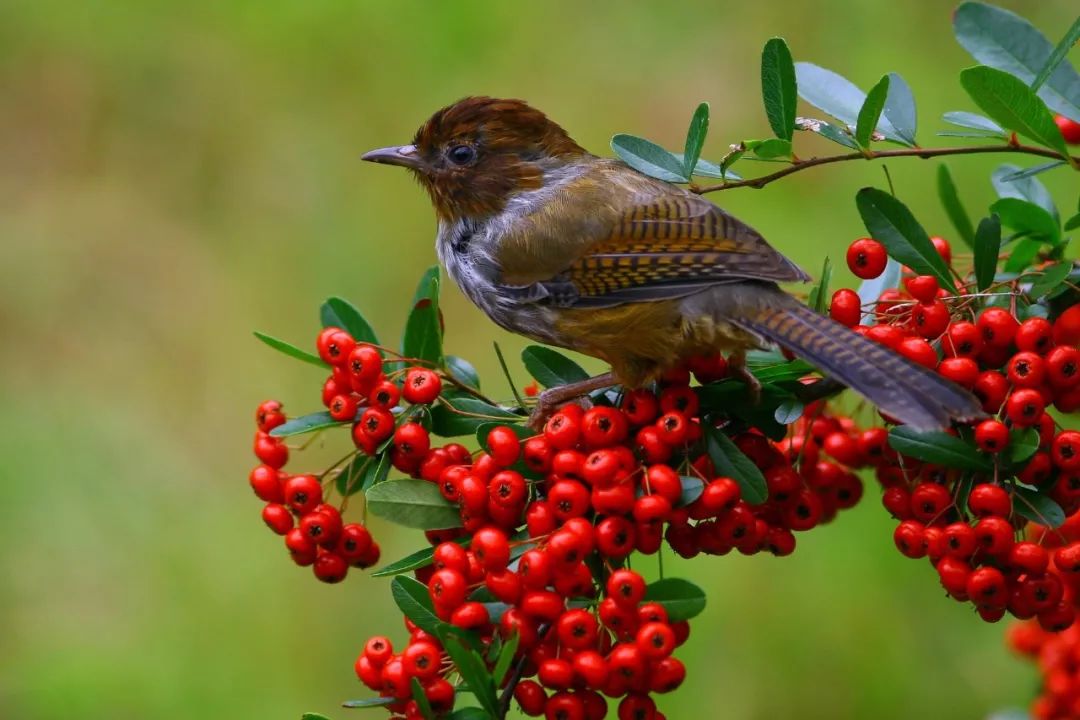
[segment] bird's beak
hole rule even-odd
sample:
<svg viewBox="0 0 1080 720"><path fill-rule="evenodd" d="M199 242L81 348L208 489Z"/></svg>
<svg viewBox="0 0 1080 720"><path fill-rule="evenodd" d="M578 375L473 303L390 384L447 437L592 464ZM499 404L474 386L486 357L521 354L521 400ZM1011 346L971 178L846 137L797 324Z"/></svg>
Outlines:
<svg viewBox="0 0 1080 720"><path fill-rule="evenodd" d="M370 151L362 155L361 160L384 164L396 165L420 171L425 165L414 145L405 145L381 148Z"/></svg>

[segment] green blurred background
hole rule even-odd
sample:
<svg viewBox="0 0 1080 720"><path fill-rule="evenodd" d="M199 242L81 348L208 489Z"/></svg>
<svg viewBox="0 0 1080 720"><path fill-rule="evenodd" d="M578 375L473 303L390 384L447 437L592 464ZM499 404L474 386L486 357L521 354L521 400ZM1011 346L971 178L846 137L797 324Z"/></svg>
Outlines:
<svg viewBox="0 0 1080 720"><path fill-rule="evenodd" d="M468 93L525 97L559 121L586 147L605 155L612 132L633 132L679 148L690 112L700 99L713 103L712 135L704 156L717 161L729 142L767 134L758 81L759 49L769 36L784 35L796 56L842 72L866 88L886 71L900 71L915 89L927 145L944 110L967 109L955 73L972 62L950 37L950 3L819 0L813 3L207 2L68 2L7 0L0 8L0 397L4 495L0 505L0 718L296 718L306 709L344 717L339 701L365 695L350 667L363 639L377 630L403 635L384 582L356 573L341 586L324 586L290 563L279 540L264 529L247 483L255 404L273 395L297 413L317 408L320 373L260 346L250 335L256 327L305 344L314 340L319 302L341 293L367 311L384 338L398 335L415 278L433 261L433 218L426 198L405 173L358 162L365 149L405 141L431 111ZM1027 703L1036 678L1002 647L1002 627L982 624L966 606L946 601L929 566L902 559L892 547L890 523L871 489L861 507L802 539L796 556L700 559L676 569L708 588L710 604L681 655L692 671L682 691L661 700L669 718L977 718L1002 705ZM803 173L763 191L741 190L713 196L815 274L826 251L836 257L862 230L852 199L858 186L885 183L879 164L849 164ZM452 288L445 303L449 351L472 358L496 393L506 394L490 348L495 337L515 354L523 344L499 332ZM932 231L951 234L933 193L934 162L890 162L897 191ZM1007 1L1057 41L1077 10L1073 0ZM987 174L1001 159L975 157L951 162L973 213L992 199ZM419 535L374 524L388 560L412 550ZM1062 203L1075 203L1075 179L1060 171L1046 180ZM800 135L800 155L823 150Z"/></svg>

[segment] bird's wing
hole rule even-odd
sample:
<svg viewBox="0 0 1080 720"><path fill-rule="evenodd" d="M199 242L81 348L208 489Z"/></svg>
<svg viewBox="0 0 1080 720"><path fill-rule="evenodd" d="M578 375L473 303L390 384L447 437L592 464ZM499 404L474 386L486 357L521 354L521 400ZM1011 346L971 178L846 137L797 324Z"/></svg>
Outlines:
<svg viewBox="0 0 1080 720"><path fill-rule="evenodd" d="M717 284L750 279L784 282L809 280L805 273L769 245L759 233L702 198L665 188L668 192L635 197L623 206L589 216L579 227L562 229L580 235L574 245L565 244L565 236L557 239L563 243L561 269L546 278L515 283L510 273L502 290L526 302L541 301L563 307L605 307L630 302L661 300L686 296ZM590 234L583 242L582 233Z"/></svg>

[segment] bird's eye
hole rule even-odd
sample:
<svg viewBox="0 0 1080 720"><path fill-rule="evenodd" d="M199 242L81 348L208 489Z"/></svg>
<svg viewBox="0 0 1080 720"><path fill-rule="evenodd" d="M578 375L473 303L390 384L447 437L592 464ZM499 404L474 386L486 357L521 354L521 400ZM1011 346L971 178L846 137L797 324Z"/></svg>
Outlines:
<svg viewBox="0 0 1080 720"><path fill-rule="evenodd" d="M460 166L467 165L475 159L476 153L472 146L460 144L451 146L447 152L447 156L452 163Z"/></svg>

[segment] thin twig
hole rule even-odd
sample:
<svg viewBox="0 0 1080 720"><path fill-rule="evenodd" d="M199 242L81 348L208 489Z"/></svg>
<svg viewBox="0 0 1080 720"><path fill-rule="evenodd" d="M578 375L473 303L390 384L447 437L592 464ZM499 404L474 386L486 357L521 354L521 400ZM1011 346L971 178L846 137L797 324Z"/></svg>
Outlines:
<svg viewBox="0 0 1080 720"><path fill-rule="evenodd" d="M511 376L506 362L498 342L493 343L498 360L515 399L521 408L525 408L526 404L520 396L516 386Z"/></svg>
<svg viewBox="0 0 1080 720"><path fill-rule="evenodd" d="M803 170L822 165L840 162L898 157L919 157L923 159L955 155L997 153L1016 153L1033 155L1067 161L1075 168L1080 167L1080 157L1064 156L1052 150L1032 146L1007 144L1001 145L942 148L910 148L872 152L869 157L860 152L855 152L842 155L819 157L798 161L776 172L756 178L699 187L693 190L700 194L743 187L751 187L759 189L779 179Z"/></svg>

